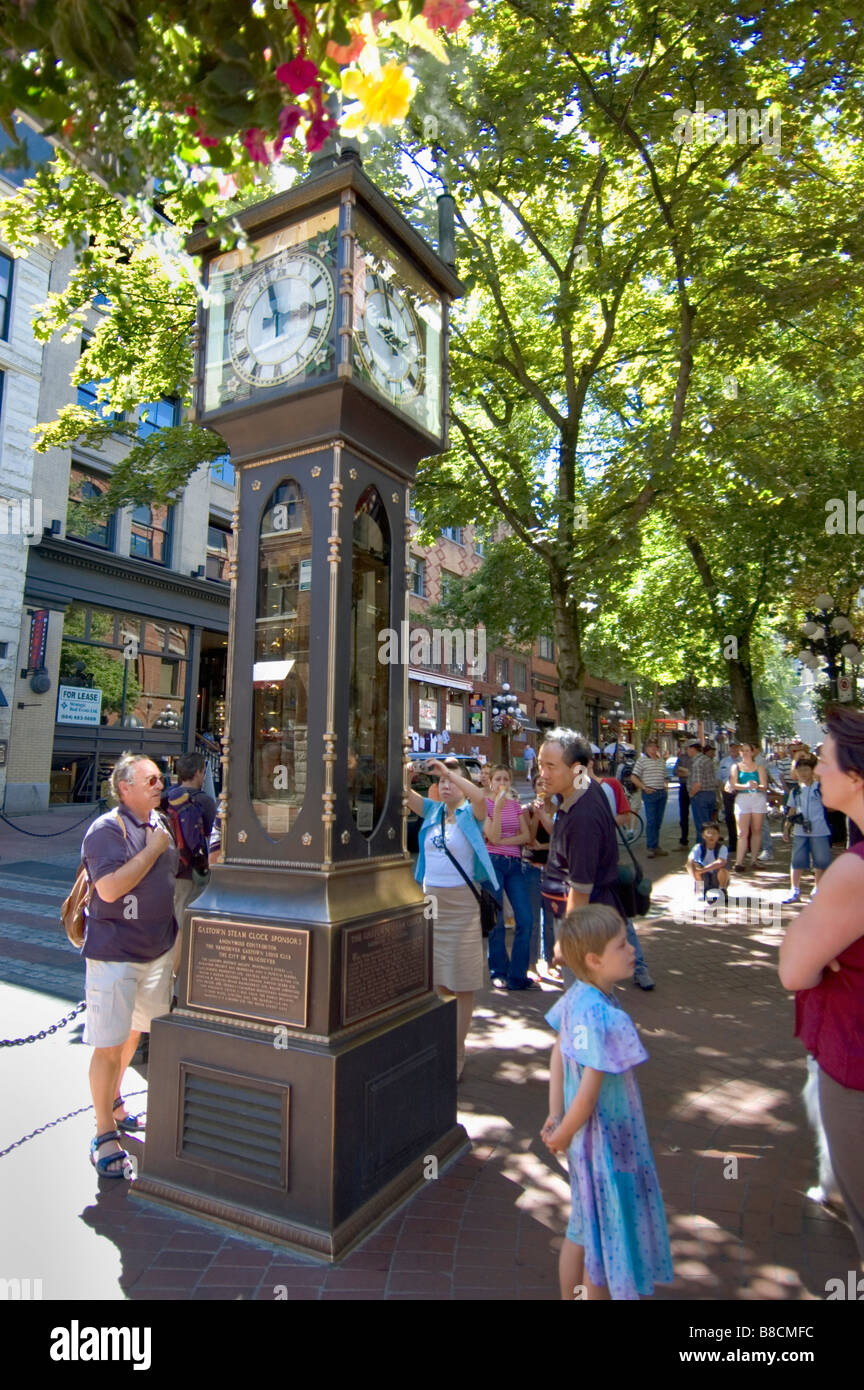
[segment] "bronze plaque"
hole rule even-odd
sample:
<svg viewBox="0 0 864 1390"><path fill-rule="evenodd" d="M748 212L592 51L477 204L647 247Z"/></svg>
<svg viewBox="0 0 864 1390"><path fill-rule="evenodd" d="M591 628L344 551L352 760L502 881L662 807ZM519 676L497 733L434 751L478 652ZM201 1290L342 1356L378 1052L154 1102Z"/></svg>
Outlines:
<svg viewBox="0 0 864 1390"><path fill-rule="evenodd" d="M198 918L191 918L188 969L188 1001L190 1006L255 1020L305 1027L307 1022L309 930Z"/></svg>
<svg viewBox="0 0 864 1390"><path fill-rule="evenodd" d="M431 988L431 928L419 910L410 915L368 925L345 928L342 934L342 1023L346 1025L385 1009L393 1004L423 993Z"/></svg>

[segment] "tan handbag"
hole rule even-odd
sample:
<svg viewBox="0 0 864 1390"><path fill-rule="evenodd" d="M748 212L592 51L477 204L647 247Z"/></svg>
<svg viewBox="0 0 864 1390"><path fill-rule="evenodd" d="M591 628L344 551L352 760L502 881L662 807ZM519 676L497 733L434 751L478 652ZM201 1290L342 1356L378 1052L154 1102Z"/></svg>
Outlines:
<svg viewBox="0 0 864 1390"><path fill-rule="evenodd" d="M85 910L89 902L90 882L86 867L82 860L71 892L64 901L60 910L60 916L68 938L72 945L80 950L84 944L85 926Z"/></svg>

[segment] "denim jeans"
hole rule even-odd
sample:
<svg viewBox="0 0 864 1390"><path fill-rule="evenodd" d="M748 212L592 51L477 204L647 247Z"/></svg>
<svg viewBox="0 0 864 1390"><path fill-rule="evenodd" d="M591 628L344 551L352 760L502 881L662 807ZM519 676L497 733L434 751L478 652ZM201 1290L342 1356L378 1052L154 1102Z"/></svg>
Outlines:
<svg viewBox="0 0 864 1390"><path fill-rule="evenodd" d="M668 791L655 790L643 793L642 803L645 814L646 826L646 845L648 850L657 850L659 842L659 836L668 799Z"/></svg>
<svg viewBox="0 0 864 1390"><path fill-rule="evenodd" d="M542 933L543 957L548 966L553 963L555 939L554 918L542 902L541 888L544 865L525 862L525 880L528 888L532 911L532 930L529 960L532 964L539 959L542 921Z"/></svg>
<svg viewBox="0 0 864 1390"><path fill-rule="evenodd" d="M704 825L713 818L715 809L716 799L716 791L700 791L691 797L691 805L697 840L701 840Z"/></svg>
<svg viewBox="0 0 864 1390"><path fill-rule="evenodd" d="M488 939L488 959L490 975L505 978L509 989L523 989L528 986L527 972L529 964L533 919L528 878L521 858L492 853L491 857L501 889L507 896L512 906L515 920L515 928L512 951L512 959L508 960L506 945L503 906L499 909L498 919Z"/></svg>
<svg viewBox="0 0 864 1390"><path fill-rule="evenodd" d="M689 843L689 816L690 798L688 789L686 783L682 781L679 785L679 807L680 837L682 843Z"/></svg>

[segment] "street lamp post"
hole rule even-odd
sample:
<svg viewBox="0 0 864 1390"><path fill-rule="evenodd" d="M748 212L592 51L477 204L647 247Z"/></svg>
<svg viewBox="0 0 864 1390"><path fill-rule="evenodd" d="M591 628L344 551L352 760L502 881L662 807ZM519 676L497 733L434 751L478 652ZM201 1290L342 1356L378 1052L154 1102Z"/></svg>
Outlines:
<svg viewBox="0 0 864 1390"><path fill-rule="evenodd" d="M518 708L518 699L511 691L509 683L502 683L500 692L492 697L492 730L502 735L502 762L509 768L511 764L510 753L510 734L522 731L522 722Z"/></svg>
<svg viewBox="0 0 864 1390"><path fill-rule="evenodd" d="M830 699L845 699L857 704L857 681L858 669L864 659L858 645L852 638L852 625L847 615L839 611L830 594L823 593L816 596L813 610L807 612L807 619L801 629L805 643L798 655L798 660L812 671L824 669L828 677ZM846 694L839 684L840 677L845 677L847 660L853 668L853 686Z"/></svg>

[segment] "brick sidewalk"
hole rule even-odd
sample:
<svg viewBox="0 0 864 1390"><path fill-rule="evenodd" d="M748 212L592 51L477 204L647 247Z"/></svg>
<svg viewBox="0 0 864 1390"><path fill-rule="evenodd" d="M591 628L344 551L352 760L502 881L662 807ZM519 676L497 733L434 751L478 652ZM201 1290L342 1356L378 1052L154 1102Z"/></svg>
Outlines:
<svg viewBox="0 0 864 1390"><path fill-rule="evenodd" d="M428 1186L336 1268L130 1198L125 1184L97 1183L86 1159L93 1118L85 1111L16 1147L4 1159L6 1258L18 1258L20 1275L47 1272L45 1297L160 1299L556 1299L556 1252L567 1220L568 1192L565 1169L542 1147L537 1134L547 1112L548 1055L552 1036L542 1017L560 991L550 984L520 995L487 990L479 997L460 1100L460 1117L473 1141L473 1151ZM775 975L779 933L771 924L674 922L670 909L690 898L681 871L683 852L651 863L660 914L639 927L658 989L647 995L628 985L620 996L639 1028L651 1058L638 1073L667 1210L677 1277L674 1286L656 1291L658 1300L823 1299L826 1281L858 1268L854 1243L843 1220L806 1199L805 1190L815 1179L814 1147L799 1099L805 1076L804 1054L792 1034L792 1004ZM5 1055L17 1089L15 1104L7 1104L1 1145L88 1101L85 1055L76 1021L64 1034ZM65 1010L28 989L0 986L20 1020L42 1026ZM749 881L780 896L786 884L784 861Z"/></svg>

